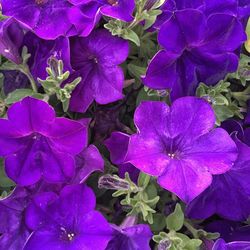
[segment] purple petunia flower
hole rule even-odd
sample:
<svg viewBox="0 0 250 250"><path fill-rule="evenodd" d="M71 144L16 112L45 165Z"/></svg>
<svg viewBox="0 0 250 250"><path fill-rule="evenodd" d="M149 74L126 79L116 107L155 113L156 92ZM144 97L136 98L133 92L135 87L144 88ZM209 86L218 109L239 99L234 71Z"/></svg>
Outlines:
<svg viewBox="0 0 250 250"><path fill-rule="evenodd" d="M215 243L212 249L213 250L250 250L250 242L246 241L238 241L227 243L222 239L218 239Z"/></svg>
<svg viewBox="0 0 250 250"><path fill-rule="evenodd" d="M43 177L47 182L63 182L68 180L73 177L75 168L74 156L81 152L87 140L87 130L79 122L73 121L66 118L56 118L54 109L45 102L29 97L28 97L14 104L8 109L8 119L0 119L0 155L5 158L5 167L7 175L18 184L24 186L34 184Z"/></svg>
<svg viewBox="0 0 250 250"><path fill-rule="evenodd" d="M10 195L3 199L0 199L0 248L3 249L13 250L22 249L24 244L31 233L24 223L24 211L30 199L30 195L29 191L21 187L17 187Z"/></svg>
<svg viewBox="0 0 250 250"><path fill-rule="evenodd" d="M21 64L22 63L22 59L19 53L19 49L22 43L24 34L22 29L19 24L12 19L6 19L8 20L1 21L0 24L0 54L17 64Z"/></svg>
<svg viewBox="0 0 250 250"><path fill-rule="evenodd" d="M214 214L217 214L226 219L239 221L247 219L250 214L250 202L249 198L250 194L250 185L248 179L250 176L250 147L249 147L238 140L236 140L236 144L238 148L239 154L237 159L231 169L227 172L223 174L215 176L211 185L200 195L190 203L187 209L187 213L189 217L195 218L204 219L209 217Z"/></svg>
<svg viewBox="0 0 250 250"><path fill-rule="evenodd" d="M164 188L174 193L186 202L190 202L210 185L212 181L212 175L222 174L230 169L237 156L237 149L235 144L225 130L219 128L214 130L215 116L211 107L205 100L193 97L185 97L176 100L170 108L164 102L142 102L136 110L134 118L135 125L137 126L138 132L131 136L126 157L126 161L132 164L145 173L158 177L158 183Z"/></svg>
<svg viewBox="0 0 250 250"><path fill-rule="evenodd" d="M216 11L206 15L203 10L186 8L188 9L177 10L171 13L171 14L161 27L159 32L158 39L159 44L163 47L153 58L150 63L147 70L146 75L143 79L144 84L149 87L155 89L172 89L171 95L173 99L182 96L189 95L193 95L199 82L204 82L207 84L215 84L229 72L233 72L237 70L238 62L238 58L234 52L247 39L242 25L236 16L232 15L225 11L217 13ZM208 8L205 10L208 12Z"/></svg>
<svg viewBox="0 0 250 250"><path fill-rule="evenodd" d="M28 88L30 85L30 83L26 75L25 75L19 71L13 70L5 70L0 72L4 75L3 88L4 94L7 95L11 92L17 89L24 88Z"/></svg>
<svg viewBox="0 0 250 250"><path fill-rule="evenodd" d="M64 71L71 71L70 60L70 54L69 39L65 37L60 37L52 41L47 41L40 38L31 32L29 32L24 36L24 40L22 46L26 46L28 49L28 51L31 55L28 62L29 67L32 74L35 80L38 78L42 79L46 79L47 75L46 71L46 67L48 67L48 58L54 57L58 59L63 61L64 67Z"/></svg>
<svg viewBox="0 0 250 250"><path fill-rule="evenodd" d="M134 216L128 216L119 228L117 225L112 225L113 229L113 237L105 250L138 250L142 249L145 250L149 250L151 249L149 245L149 243L153 235L150 229L149 225L141 224L135 225L135 220Z"/></svg>
<svg viewBox="0 0 250 250"><path fill-rule="evenodd" d="M73 92L70 105L71 111L85 112L94 99L98 103L105 104L119 100L123 97L122 93L124 77L123 71L118 65L122 63L127 58L129 49L127 41L117 37L112 36L107 30L97 30L88 37L86 38L73 37L71 41L71 64L75 72L72 76L81 76L82 80Z"/></svg>
<svg viewBox="0 0 250 250"><path fill-rule="evenodd" d="M92 190L86 186L82 185L74 185L70 186L66 186L61 192L59 198L55 193L49 192L37 195L26 211L26 223L33 232L24 247L24 250L44 249L67 249L71 250L84 249L96 249L100 250L105 249L112 236L112 230L105 218L99 212L95 211L95 196Z"/></svg>
<svg viewBox="0 0 250 250"><path fill-rule="evenodd" d="M112 163L117 165L118 166L119 176L123 178L125 177L125 173L128 172L131 179L135 182L137 182L137 181L140 171L131 164L126 162L126 156L128 148L130 137L130 136L124 133L118 132L113 132L110 137L105 142L106 147L107 147L110 152L110 156L111 160Z"/></svg>
<svg viewBox="0 0 250 250"><path fill-rule="evenodd" d="M3 14L8 16L13 17L29 29L33 31L40 37L44 39L54 39L62 35L66 36L70 33L73 28L68 16L68 12L73 5L68 2L68 0L55 0L51 1L47 0L2 0L1 2Z"/></svg>

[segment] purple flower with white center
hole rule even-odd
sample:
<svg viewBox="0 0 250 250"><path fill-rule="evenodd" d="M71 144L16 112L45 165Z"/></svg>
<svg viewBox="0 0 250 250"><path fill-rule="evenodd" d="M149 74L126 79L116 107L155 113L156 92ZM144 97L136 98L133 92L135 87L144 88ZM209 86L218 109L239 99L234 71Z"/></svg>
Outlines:
<svg viewBox="0 0 250 250"><path fill-rule="evenodd" d="M222 239L218 239L215 243L212 249L213 250L250 250L250 241L238 241L227 243Z"/></svg>
<svg viewBox="0 0 250 250"><path fill-rule="evenodd" d="M163 48L154 56L149 65L147 70L146 75L143 79L144 84L149 87L155 89L171 89L171 97L175 99L181 96L189 95L193 95L199 82L204 82L207 84L214 84L223 79L226 74L237 70L238 62L238 58L234 52L246 39L246 35L242 26L237 17L227 13L218 13L207 16L200 10L196 9L175 10L168 19L161 27L158 36L158 42Z"/></svg>
<svg viewBox="0 0 250 250"><path fill-rule="evenodd" d="M74 156L80 153L86 143L87 137L87 129L83 127L80 123L66 118L56 118L54 109L43 101L28 97L10 106L8 110L8 119L0 119L0 156L5 157L5 169L8 176L18 184L24 186L34 184L42 178L49 182L63 182L68 181L74 176L75 166Z"/></svg>
<svg viewBox="0 0 250 250"><path fill-rule="evenodd" d="M137 182L137 181L140 171L131 164L126 162L126 154L127 154L130 137L130 136L124 133L118 132L113 132L110 137L105 141L105 145L108 149L110 152L111 163L118 165L119 176L123 178L125 177L125 173L128 172L131 179L135 182Z"/></svg>
<svg viewBox="0 0 250 250"><path fill-rule="evenodd" d="M132 164L143 172L153 176L157 176L159 185L168 190L174 193L185 202L189 202L195 198L211 184L213 175L221 174L229 170L237 156L237 147L226 131L220 128L214 129L215 121L215 116L212 108L209 103L202 99L193 97L184 97L175 101L171 107L162 102L154 102L150 101L142 102L135 112L134 121L138 131L137 133L131 136L126 157L126 161Z"/></svg>
<svg viewBox="0 0 250 250"><path fill-rule="evenodd" d="M60 37L52 41L43 40L31 32L28 32L25 36L22 46L26 46L28 49L28 51L31 55L28 62L29 67L32 74L35 80L38 78L45 80L47 76L46 67L48 67L48 58L54 57L58 59L63 61L64 65L64 71L71 71L70 60L70 54L69 39L65 37Z"/></svg>
<svg viewBox="0 0 250 250"><path fill-rule="evenodd" d="M26 226L24 222L24 211L30 199L30 193L26 189L21 187L17 187L10 195L3 199L0 199L0 241L1 249L5 249L12 250L22 249L23 246L30 234L29 230Z"/></svg>
<svg viewBox="0 0 250 250"><path fill-rule="evenodd" d="M112 236L112 230L108 223L101 213L94 210L96 205L95 196L91 189L84 185L74 185L70 186L67 186L61 191L59 196L52 192L42 193L36 196L26 211L26 223L33 232L24 247L24 250L57 249L66 249L73 250L82 249L91 250L93 249L104 250Z"/></svg>
<svg viewBox="0 0 250 250"><path fill-rule="evenodd" d="M241 220L245 220L249 217L250 213L250 202L249 198L250 194L250 186L249 182L250 174L250 147L249 147L236 139L236 144L238 148L239 154L237 159L231 169L227 172L223 174L215 176L211 185L201 194L188 205L187 212L188 216L198 219L204 219L209 217L214 214L217 214L222 217L226 219L239 221Z"/></svg>
<svg viewBox="0 0 250 250"><path fill-rule="evenodd" d="M98 30L93 32L90 36L83 38L74 37L71 41L71 62L72 68L76 71L71 76L81 76L82 80L73 92L70 105L70 110L78 112L85 112L89 106L94 100L100 104L105 104L122 99L123 95L122 93L124 78L124 74L122 70L118 65L125 61L128 55L129 49L128 42L120 38L112 36L107 30Z"/></svg>
<svg viewBox="0 0 250 250"><path fill-rule="evenodd" d="M3 14L8 16L13 17L29 29L33 31L37 35L43 39L52 40L60 36L65 36L71 33L72 28L73 28L68 16L68 12L72 6L67 0L17 0L2 0L1 2Z"/></svg>
<svg viewBox="0 0 250 250"><path fill-rule="evenodd" d="M17 22L14 21L14 19L6 19L8 20L1 21L0 24L0 54L2 55L13 62L17 64L21 64L22 63L22 59L19 53L19 49L22 43L24 34L22 29Z"/></svg>
<svg viewBox="0 0 250 250"><path fill-rule="evenodd" d="M139 224L135 225L135 221L136 219L132 216L128 216L119 228L117 225L112 225L113 229L113 237L105 250L138 250L142 249L145 250L149 250L151 249L149 245L149 243L153 235L150 229L149 225Z"/></svg>

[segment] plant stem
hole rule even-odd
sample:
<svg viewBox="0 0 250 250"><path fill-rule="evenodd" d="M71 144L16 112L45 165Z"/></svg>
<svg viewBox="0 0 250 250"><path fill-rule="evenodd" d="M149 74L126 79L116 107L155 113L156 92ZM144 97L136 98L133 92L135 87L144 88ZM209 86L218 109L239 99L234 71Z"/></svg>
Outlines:
<svg viewBox="0 0 250 250"><path fill-rule="evenodd" d="M31 86L33 90L33 91L37 93L38 91L36 83L31 73L30 72L29 67L26 65L22 65L24 66L20 67L20 71L26 75L30 82Z"/></svg>
<svg viewBox="0 0 250 250"><path fill-rule="evenodd" d="M191 232L194 237L194 238L198 239L199 238L197 234L197 230L187 221L184 221L184 226Z"/></svg>

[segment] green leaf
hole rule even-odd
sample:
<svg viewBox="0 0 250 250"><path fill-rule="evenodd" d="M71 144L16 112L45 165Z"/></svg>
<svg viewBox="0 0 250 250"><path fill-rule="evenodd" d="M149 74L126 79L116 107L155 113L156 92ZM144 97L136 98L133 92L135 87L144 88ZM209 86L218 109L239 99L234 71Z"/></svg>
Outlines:
<svg viewBox="0 0 250 250"><path fill-rule="evenodd" d="M249 17L246 29L246 31L248 38L246 42L245 41L245 46L246 50L250 53L250 19Z"/></svg>
<svg viewBox="0 0 250 250"><path fill-rule="evenodd" d="M166 218L167 228L170 230L178 231L183 227L184 221L184 215L181 208L180 204L176 204L175 211Z"/></svg>
<svg viewBox="0 0 250 250"><path fill-rule="evenodd" d="M136 104L137 107L141 102L141 101L145 100L158 101L160 100L160 97L156 95L148 95L148 92L144 89L146 88L142 88L139 93L137 97Z"/></svg>
<svg viewBox="0 0 250 250"><path fill-rule="evenodd" d="M202 243L202 241L198 239L190 239L186 244L185 246L185 250L198 250Z"/></svg>
<svg viewBox="0 0 250 250"><path fill-rule="evenodd" d="M141 172L140 173L138 180L138 186L143 188L145 189L148 185L150 180L150 176Z"/></svg>
<svg viewBox="0 0 250 250"><path fill-rule="evenodd" d="M130 63L129 63L127 67L130 75L133 77L135 77L139 79L140 79L142 75L145 75L146 71L146 67L137 66L137 65Z"/></svg>
<svg viewBox="0 0 250 250"><path fill-rule="evenodd" d="M153 224L151 224L151 227L152 231L157 232L162 231L165 227L166 226L165 223L165 216L159 213L155 214L153 214Z"/></svg>
<svg viewBox="0 0 250 250"><path fill-rule="evenodd" d="M15 183L10 180L7 176L4 170L3 162L4 161L0 160L0 186L4 188L8 188L16 185L15 184Z"/></svg>
<svg viewBox="0 0 250 250"><path fill-rule="evenodd" d="M140 40L137 34L132 30L128 29L129 30L124 30L123 35L122 33L121 37L134 43L139 47L140 45Z"/></svg>
<svg viewBox="0 0 250 250"><path fill-rule="evenodd" d="M31 96L35 94L32 89L16 89L16 90L10 93L5 100L5 102L8 106L9 105L18 101L28 96Z"/></svg>

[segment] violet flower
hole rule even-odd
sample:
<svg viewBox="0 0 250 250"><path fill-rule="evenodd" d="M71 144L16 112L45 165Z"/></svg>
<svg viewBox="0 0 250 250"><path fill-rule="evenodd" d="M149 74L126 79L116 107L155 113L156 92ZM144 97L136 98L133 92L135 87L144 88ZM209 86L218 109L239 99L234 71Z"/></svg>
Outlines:
<svg viewBox="0 0 250 250"><path fill-rule="evenodd" d="M153 58L150 63L147 70L146 75L143 79L144 84L149 87L155 89L171 89L171 97L175 99L181 96L189 95L193 95L199 82L204 82L207 84L214 84L223 78L227 73L236 71L238 66L238 58L234 51L239 48L246 39L246 36L242 25L237 17L226 12L207 15L202 10L196 9L188 9L177 10L171 13L171 15L164 23L159 30L158 41L162 48Z"/></svg>
<svg viewBox="0 0 250 250"><path fill-rule="evenodd" d="M164 188L174 193L185 202L189 202L195 198L211 184L213 175L221 174L229 170L237 156L237 149L235 144L225 130L218 128L214 130L215 120L215 116L212 107L205 100L193 97L184 97L175 101L170 108L165 103L148 101L142 102L135 112L134 121L138 131L137 133L131 136L126 157L126 161L132 164L142 171L150 175L158 177L158 183Z"/></svg>
<svg viewBox="0 0 250 250"><path fill-rule="evenodd" d="M34 197L33 201L26 210L26 223L33 232L24 247L24 250L44 249L67 249L71 250L82 249L93 249L104 250L112 236L112 230L105 218L101 214L101 213L94 210L96 205L95 196L92 190L86 186L82 185L74 185L70 186L66 186L61 192L59 196L52 192L42 193Z"/></svg>
<svg viewBox="0 0 250 250"><path fill-rule="evenodd" d="M123 178L125 177L125 173L128 172L130 177L132 181L137 182L137 181L140 171L131 164L126 162L126 154L127 154L130 137L129 135L119 132L113 132L110 137L105 141L105 145L108 149L110 151L110 155L111 161L112 163L117 165L118 167L119 176Z"/></svg>
<svg viewBox="0 0 250 250"><path fill-rule="evenodd" d="M87 129L82 126L79 122L73 121L66 118L56 118L54 110L46 102L28 97L14 104L8 110L8 119L0 119L0 155L5 158L5 169L8 176L18 184L24 186L34 184L42 178L49 182L65 182L74 176L75 167L74 156L81 152L87 139Z"/></svg>
<svg viewBox="0 0 250 250"><path fill-rule="evenodd" d="M112 225L113 229L113 237L105 250L141 250L141 249L145 250L149 250L151 249L149 245L149 243L153 235L150 229L149 225L143 224L135 224L135 220L134 216L128 216L119 228L117 225Z"/></svg>
<svg viewBox="0 0 250 250"><path fill-rule="evenodd" d="M120 38L112 36L107 30L96 30L89 36L86 38L73 37L71 41L71 64L75 72L72 77L81 76L82 80L73 92L70 105L70 110L78 112L85 112L89 106L94 100L100 104L105 104L119 100L123 97L122 93L124 77L123 71L118 65L125 61L128 55L129 47L128 42Z"/></svg>
<svg viewBox="0 0 250 250"><path fill-rule="evenodd" d="M215 243L212 249L213 250L250 250L250 241L238 241L227 243L222 239L218 239Z"/></svg>
<svg viewBox="0 0 250 250"><path fill-rule="evenodd" d="M29 32L24 36L24 40L22 46L26 46L28 48L28 52L31 56L28 61L29 68L35 80L38 78L45 80L47 76L46 67L48 67L48 62L49 58L54 57L58 59L63 61L64 67L64 71L71 71L70 58L70 54L69 39L65 37L60 37L52 41L47 41L40 38L31 32Z"/></svg>
<svg viewBox="0 0 250 250"><path fill-rule="evenodd" d="M19 24L12 19L6 19L8 20L1 21L0 24L0 54L2 55L13 62L17 64L21 64L22 63L22 59L19 53L19 49L23 41L24 32L23 31Z"/></svg>
<svg viewBox="0 0 250 250"><path fill-rule="evenodd" d="M69 19L68 14L69 10L73 5L66 0L55 0L51 1L47 0L1 0L2 9L2 13L7 16L13 17L17 20L23 25L34 32L40 37L44 39L51 40L63 35L64 36L69 35L73 28L72 24Z"/></svg>
<svg viewBox="0 0 250 250"><path fill-rule="evenodd" d="M223 174L215 176L211 185L199 196L190 203L187 209L187 213L189 217L195 218L204 219L209 217L214 214L217 214L222 217L226 219L239 221L247 219L250 214L250 202L249 198L250 194L250 187L248 179L250 178L250 148L246 145L238 140L236 140L236 144L238 148L239 154L237 159L231 169L227 172Z"/></svg>
<svg viewBox="0 0 250 250"><path fill-rule="evenodd" d="M23 246L30 234L29 230L26 226L24 222L24 212L27 205L30 199L30 193L26 189L21 187L17 187L10 195L3 199L0 199L0 243L1 249L15 250L24 248Z"/></svg>

